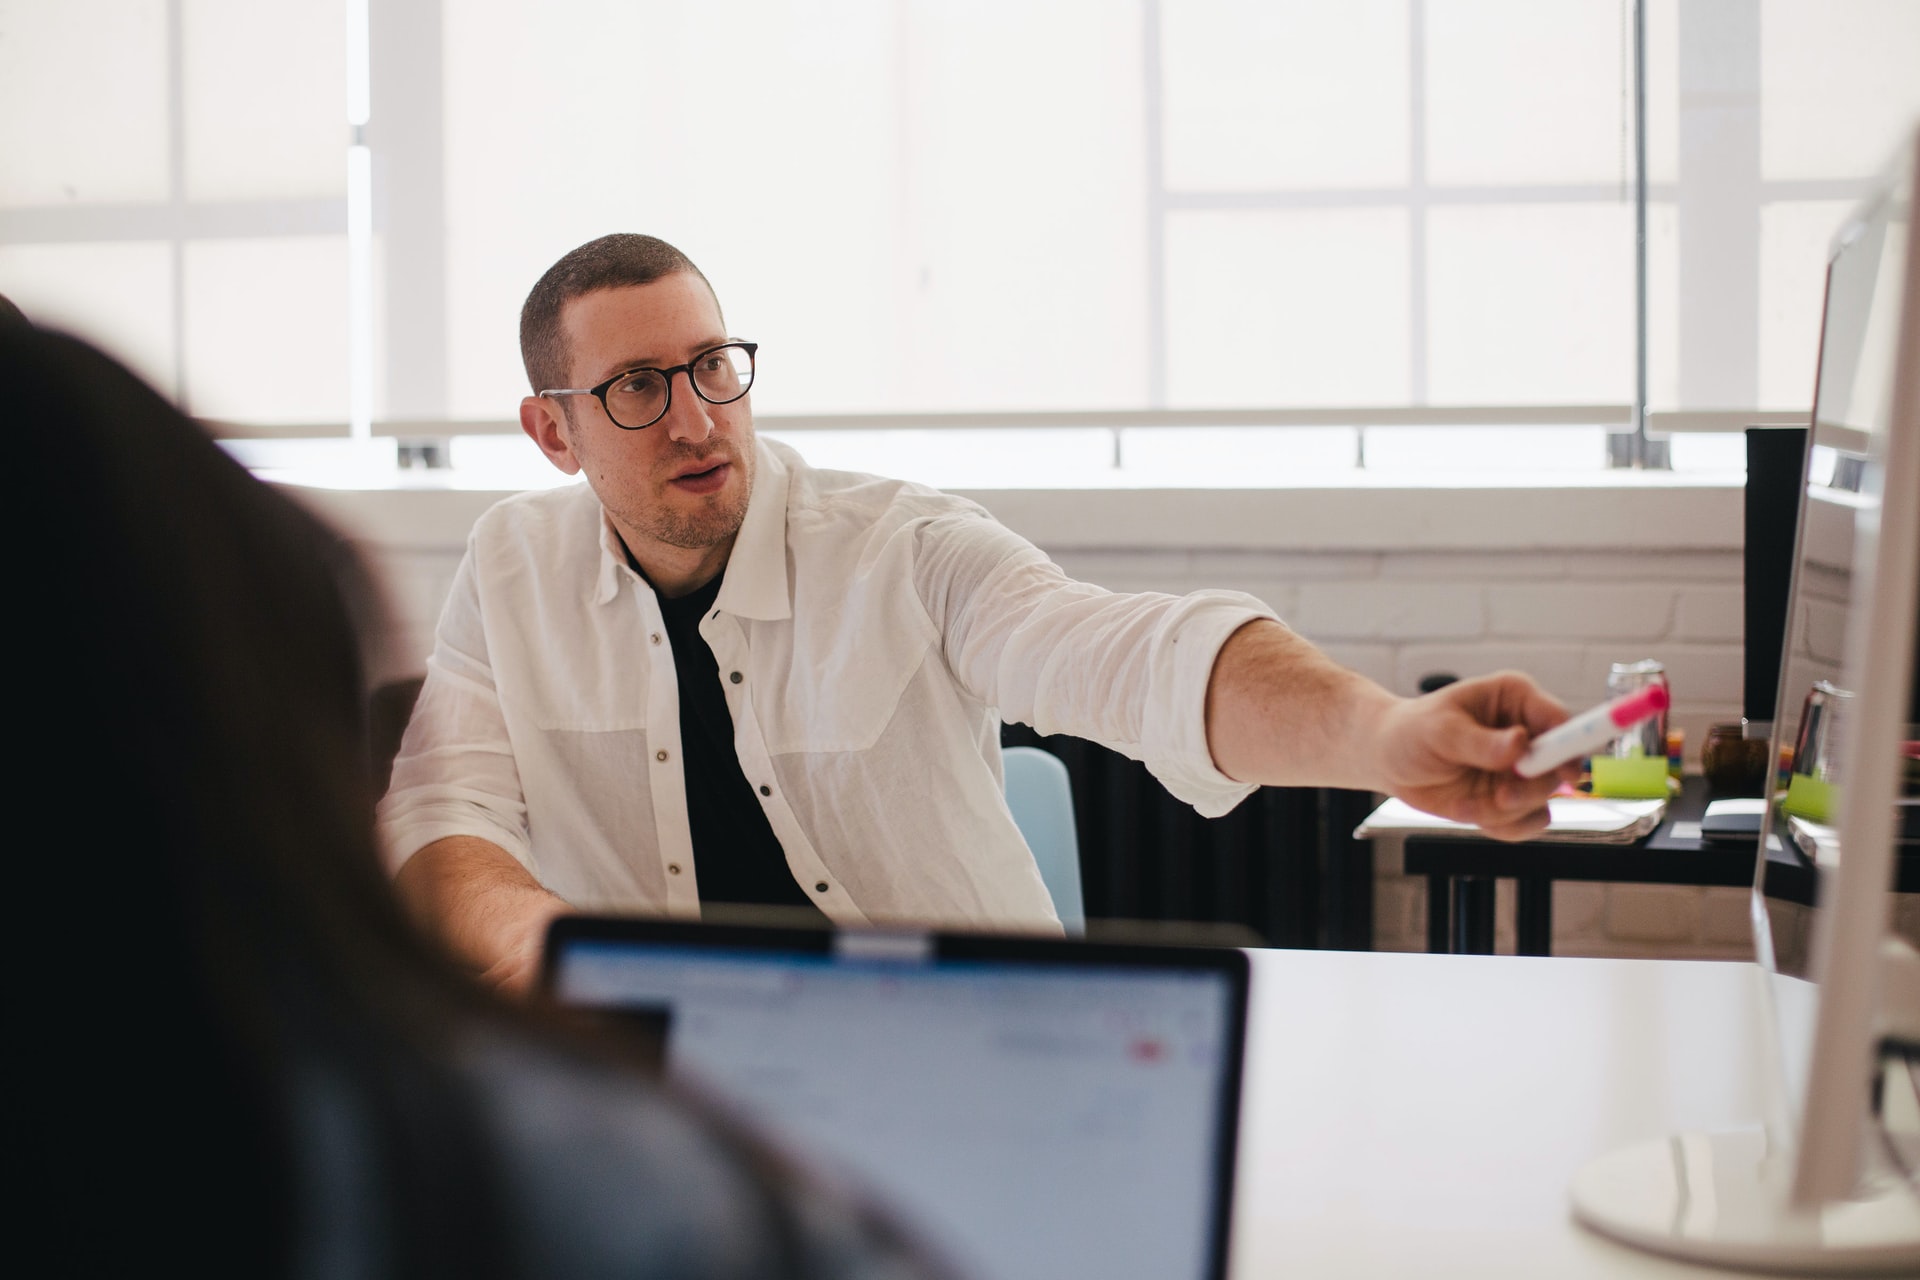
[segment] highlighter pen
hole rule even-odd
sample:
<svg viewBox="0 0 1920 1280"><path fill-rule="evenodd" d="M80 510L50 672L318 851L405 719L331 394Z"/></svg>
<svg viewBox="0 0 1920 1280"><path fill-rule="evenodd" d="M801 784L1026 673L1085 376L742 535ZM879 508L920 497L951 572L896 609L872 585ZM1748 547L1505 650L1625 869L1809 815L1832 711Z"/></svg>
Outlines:
<svg viewBox="0 0 1920 1280"><path fill-rule="evenodd" d="M1641 722L1659 713L1668 706L1668 691L1660 685L1651 685L1578 715L1533 739L1528 751L1514 767L1516 774L1528 778L1537 777L1599 748Z"/></svg>

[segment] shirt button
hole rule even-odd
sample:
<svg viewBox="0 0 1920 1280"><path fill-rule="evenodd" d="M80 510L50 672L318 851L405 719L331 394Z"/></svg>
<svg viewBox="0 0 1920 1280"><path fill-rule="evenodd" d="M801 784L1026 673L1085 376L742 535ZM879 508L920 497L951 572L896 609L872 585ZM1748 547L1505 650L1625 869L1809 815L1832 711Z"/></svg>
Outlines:
<svg viewBox="0 0 1920 1280"><path fill-rule="evenodd" d="M681 868L679 864L669 864L668 869L669 873L678 876L681 872Z"/></svg>
<svg viewBox="0 0 1920 1280"><path fill-rule="evenodd" d="M729 680L736 685L742 682L743 678L742 672L735 671L730 673Z"/></svg>
<svg viewBox="0 0 1920 1280"><path fill-rule="evenodd" d="M817 893L827 893L830 887L828 882L822 881L816 883L814 887Z"/></svg>
<svg viewBox="0 0 1920 1280"><path fill-rule="evenodd" d="M651 643L657 646L662 642L662 636L658 633L652 633L650 637Z"/></svg>
<svg viewBox="0 0 1920 1280"><path fill-rule="evenodd" d="M656 760L663 762L667 761L669 757L668 751L661 749L656 752Z"/></svg>
<svg viewBox="0 0 1920 1280"><path fill-rule="evenodd" d="M770 786L763 785L758 788L760 793L763 797L770 797L772 793Z"/></svg>

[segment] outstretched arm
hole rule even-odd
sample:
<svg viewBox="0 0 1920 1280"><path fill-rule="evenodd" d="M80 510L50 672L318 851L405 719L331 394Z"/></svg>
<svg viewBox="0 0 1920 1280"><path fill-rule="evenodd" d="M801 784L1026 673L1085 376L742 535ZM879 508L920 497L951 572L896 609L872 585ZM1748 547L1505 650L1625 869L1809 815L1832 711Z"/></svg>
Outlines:
<svg viewBox="0 0 1920 1280"><path fill-rule="evenodd" d="M476 837L447 837L422 847L400 868L394 885L416 921L477 973L483 982L512 995L529 993L538 974L547 925L554 918L571 910L566 902L546 889L503 848Z"/></svg>
<svg viewBox="0 0 1920 1280"><path fill-rule="evenodd" d="M1479 826L1500 839L1523 839L1545 828L1548 818L1546 801L1566 771L1528 780L1511 772L1532 737L1567 718L1565 709L1527 677L1513 671L1458 682L1418 698L1402 698L1337 663L1279 623L1254 620L1233 633L1216 657L1206 699L1207 738L1217 768L1236 780L1270 785L1325 786L1386 792L1428 812Z"/></svg>

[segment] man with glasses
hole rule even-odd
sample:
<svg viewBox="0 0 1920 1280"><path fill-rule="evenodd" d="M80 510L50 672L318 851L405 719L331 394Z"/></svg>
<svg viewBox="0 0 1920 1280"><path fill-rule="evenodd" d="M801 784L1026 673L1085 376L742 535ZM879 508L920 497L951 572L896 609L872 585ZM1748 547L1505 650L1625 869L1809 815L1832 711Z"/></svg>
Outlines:
<svg viewBox="0 0 1920 1280"><path fill-rule="evenodd" d="M810 468L791 448L755 438L750 403L758 346L729 332L709 282L681 252L652 237L614 234L569 252L536 284L521 313L521 349L534 392L521 402L521 426L557 468L588 483L509 497L477 521L440 623L433 655L380 814L402 896L490 981L513 990L531 981L547 921L570 908L695 915L717 903L774 907L835 922L1058 929L1048 892L1002 798L997 735L1002 719L1089 738L1144 761L1172 793L1208 817L1228 812L1259 783L1375 789L1516 838L1541 828L1555 776L1525 781L1510 772L1531 736L1566 716L1525 676L1505 673L1406 700L1331 662L1244 593L1119 595L1075 581L974 503L903 482Z"/></svg>

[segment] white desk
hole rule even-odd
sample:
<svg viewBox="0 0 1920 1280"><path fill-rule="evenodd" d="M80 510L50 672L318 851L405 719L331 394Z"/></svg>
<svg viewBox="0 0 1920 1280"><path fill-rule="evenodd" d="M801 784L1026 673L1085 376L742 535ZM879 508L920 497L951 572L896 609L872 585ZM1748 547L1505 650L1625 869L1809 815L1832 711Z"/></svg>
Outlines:
<svg viewBox="0 0 1920 1280"><path fill-rule="evenodd" d="M1423 1276L1497 1277L1707 1276L1728 1274L1659 1260L1595 1236L1571 1220L1567 1186L1585 1161L1617 1146L1677 1129L1757 1128L1762 1112L1758 969L1735 963L1289 951L1255 951L1231 1270L1234 1277ZM1786 979L1790 1024L1811 1010L1811 986Z"/></svg>

